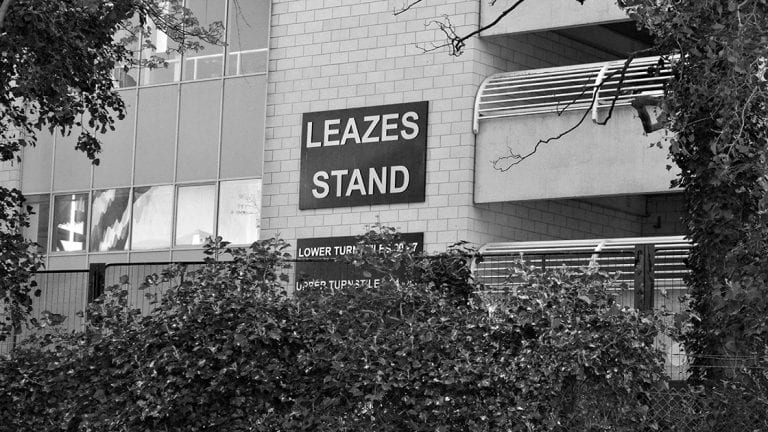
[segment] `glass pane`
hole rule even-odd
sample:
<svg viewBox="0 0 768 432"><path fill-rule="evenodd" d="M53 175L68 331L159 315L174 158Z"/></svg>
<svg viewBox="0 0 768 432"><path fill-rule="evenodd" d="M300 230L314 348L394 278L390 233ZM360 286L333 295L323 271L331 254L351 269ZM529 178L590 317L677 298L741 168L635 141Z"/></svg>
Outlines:
<svg viewBox="0 0 768 432"><path fill-rule="evenodd" d="M236 244L249 244L259 239L261 204L261 179L256 179L248 180L228 181L222 182L220 187L219 202L218 234L226 241Z"/></svg>
<svg viewBox="0 0 768 432"><path fill-rule="evenodd" d="M268 37L270 13L270 1L249 1L229 0L228 25L228 61L227 74L231 75L266 71L266 49L268 45Z"/></svg>
<svg viewBox="0 0 768 432"><path fill-rule="evenodd" d="M114 130L96 136L102 141L102 151L99 155L100 164L93 167L93 183L95 188L112 188L131 184L131 173L133 166L133 147L135 120L136 97L136 91L119 91L119 93L126 106L125 119L116 121Z"/></svg>
<svg viewBox="0 0 768 432"><path fill-rule="evenodd" d="M222 82L219 80L182 84L179 121L179 132L177 158L177 176L176 181L181 182L215 180L217 176L219 141L219 130L221 103Z"/></svg>
<svg viewBox="0 0 768 432"><path fill-rule="evenodd" d="M123 88L134 87L138 84L139 72L138 64L139 44L141 35L138 16L134 16L130 21L129 25L118 30L113 37L113 40L126 47L128 51L128 55L132 60L119 65L113 71L113 82L115 88Z"/></svg>
<svg viewBox="0 0 768 432"><path fill-rule="evenodd" d="M248 73L266 72L268 58L266 49L262 50L254 50L230 52L228 56L227 75L236 75Z"/></svg>
<svg viewBox="0 0 768 432"><path fill-rule="evenodd" d="M22 192L25 194L50 192L51 188L51 180L53 152L53 135L46 129L36 132L36 144L33 146L28 145L23 148L23 154L22 159L23 163L22 176ZM72 149L67 150L71 152L76 152Z"/></svg>
<svg viewBox="0 0 768 432"><path fill-rule="evenodd" d="M22 228L22 233L25 239L35 242L40 246L41 253L47 253L48 226L50 201L50 195L45 195L35 195L26 197L26 205L32 207L33 214L29 214L29 227Z"/></svg>
<svg viewBox="0 0 768 432"><path fill-rule="evenodd" d="M173 186L157 186L153 187L134 188L132 242L131 249L149 249L168 248L170 245L172 225Z"/></svg>
<svg viewBox="0 0 768 432"><path fill-rule="evenodd" d="M111 189L94 192L92 206L92 217L90 239L90 251L105 251L126 250L130 220L129 203L130 189Z"/></svg>
<svg viewBox="0 0 768 432"><path fill-rule="evenodd" d="M191 186L179 187L177 201L176 234L175 239L175 245L199 245L204 243L207 237L213 236L214 203L215 197L215 185L201 185L199 186Z"/></svg>
<svg viewBox="0 0 768 432"><path fill-rule="evenodd" d="M261 177L264 153L265 121L266 75L231 78L226 80L223 113L221 162L221 178L234 178ZM241 95L248 95L247 99Z"/></svg>
<svg viewBox="0 0 768 432"><path fill-rule="evenodd" d="M176 138L178 91L177 86L159 86L139 90L136 149L135 158L134 185L165 184L173 182L174 172L174 155Z"/></svg>
<svg viewBox="0 0 768 432"><path fill-rule="evenodd" d="M181 80L181 62L179 53L174 50L179 46L166 33L161 30L150 20L147 26L150 30L149 36L144 39L142 46L142 59L147 60L151 60L164 59L166 65L151 69L146 68L141 70L141 85L147 85L174 82ZM146 46L149 43L151 47Z"/></svg>
<svg viewBox="0 0 768 432"><path fill-rule="evenodd" d="M64 191L83 190L91 187L91 174L92 164L85 153L76 149L77 140L80 133L79 128L75 128L70 135L64 136L58 131L55 132L54 173L54 191Z"/></svg>
<svg viewBox="0 0 768 432"><path fill-rule="evenodd" d="M196 51L189 51L185 53L184 76L184 80L189 80L220 77L223 69L223 46L203 43L203 49ZM223 23L225 19L225 0L186 0L186 7L190 9L202 28L208 28L210 24L217 22ZM225 35L221 34L222 42Z"/></svg>
<svg viewBox="0 0 768 432"><path fill-rule="evenodd" d="M52 249L55 252L73 252L85 250L85 225L87 221L87 202L88 196L85 192L80 194L74 194L55 196L54 199L53 230Z"/></svg>

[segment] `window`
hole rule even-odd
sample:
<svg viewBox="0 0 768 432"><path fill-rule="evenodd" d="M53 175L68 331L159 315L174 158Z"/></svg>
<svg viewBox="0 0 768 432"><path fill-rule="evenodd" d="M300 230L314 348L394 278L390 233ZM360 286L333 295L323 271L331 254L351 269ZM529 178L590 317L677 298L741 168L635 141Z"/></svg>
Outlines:
<svg viewBox="0 0 768 432"><path fill-rule="evenodd" d="M142 46L142 59L149 60L156 60L161 59L165 60L165 67L161 66L156 68L142 70L141 85L162 84L160 83L176 82L181 79L181 62L179 53L175 49L179 46L166 33L159 29L155 23L150 20L147 26L150 30L149 35L144 40ZM167 12L169 6L167 2L165 2ZM148 43L152 47L147 47Z"/></svg>
<svg viewBox="0 0 768 432"><path fill-rule="evenodd" d="M130 190L126 189L110 189L94 192L93 196L90 241L90 251L95 252L115 251L126 250L130 220L129 204Z"/></svg>
<svg viewBox="0 0 768 432"><path fill-rule="evenodd" d="M195 51L187 51L184 56L184 80L192 80L219 77L222 75L223 69L224 47L221 45L216 45L204 43L202 49ZM224 23L226 2L225 0L186 0L186 7L190 9L202 28L208 28L210 24L215 22ZM250 0L249 2L259 3L259 1ZM224 35L221 34L222 43Z"/></svg>
<svg viewBox="0 0 768 432"><path fill-rule="evenodd" d="M173 186L154 186L152 187L139 187L134 189L133 204L133 222L131 248L135 250L167 248L170 246L172 225Z"/></svg>
<svg viewBox="0 0 768 432"><path fill-rule="evenodd" d="M223 239L234 244L249 244L259 239L261 208L261 180L256 178L251 180L223 181L220 186L219 200L218 233Z"/></svg>
<svg viewBox="0 0 768 432"><path fill-rule="evenodd" d="M50 200L50 196L46 194L44 195L34 195L26 197L26 205L32 208L32 214L29 215L29 227L22 227L22 234L26 240L36 242L40 247L41 253L47 253L48 227Z"/></svg>
<svg viewBox="0 0 768 432"><path fill-rule="evenodd" d="M177 193L177 204L176 227L175 244L181 246L200 245L204 243L207 238L213 236L215 197L215 185L179 186Z"/></svg>
<svg viewBox="0 0 768 432"><path fill-rule="evenodd" d="M227 22L228 42L227 75L234 75L261 72L265 72L267 68L267 54L270 11L270 1L247 1L229 0L228 23Z"/></svg>
<svg viewBox="0 0 768 432"><path fill-rule="evenodd" d="M126 64L118 64L113 71L113 83L116 88L122 88L135 87L138 83L138 75L139 71L138 66L139 43L141 38L138 15L135 15L129 22L128 26L118 30L113 37L114 41L123 45L127 48L131 61Z"/></svg>
<svg viewBox="0 0 768 432"><path fill-rule="evenodd" d="M87 221L87 208L88 194L85 193L54 196L53 228L52 251L57 252L76 252L85 250L85 225Z"/></svg>

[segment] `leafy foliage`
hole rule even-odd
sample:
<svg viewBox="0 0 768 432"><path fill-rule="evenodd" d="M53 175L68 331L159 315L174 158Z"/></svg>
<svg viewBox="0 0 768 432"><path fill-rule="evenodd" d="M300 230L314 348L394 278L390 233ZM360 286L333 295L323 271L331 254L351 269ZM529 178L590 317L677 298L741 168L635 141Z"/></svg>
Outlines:
<svg viewBox="0 0 768 432"><path fill-rule="evenodd" d="M3 307L0 325L0 342L22 331L21 325L26 319L32 307L32 298L29 294L39 295L39 291L35 290L36 283L32 278L33 274L43 266L37 255L36 245L25 240L20 232L23 227L28 225L25 212L20 208L24 201L20 191L14 189L0 192L0 274L4 275L0 281L0 303Z"/></svg>
<svg viewBox="0 0 768 432"><path fill-rule="evenodd" d="M768 362L763 360L752 364L748 367L737 367L732 376L708 382L706 386L702 386L698 388L700 400L703 406L702 411L706 413L704 421L709 430L768 430L768 376L765 371L768 370Z"/></svg>
<svg viewBox="0 0 768 432"><path fill-rule="evenodd" d="M117 286L89 309L90 327L82 334L45 336L15 352L13 358L0 365L0 413L7 428L18 431L44 430L291 431L486 431L645 430L647 391L663 384L659 352L651 346L659 322L654 317L617 306L607 289L613 281L594 269L540 273L521 265L515 274L516 292L503 296L475 298L458 307L439 282L413 284L403 280L364 289L349 287L320 295L289 297L282 291L280 269L284 264L286 244L278 239L255 243L248 252L217 242L209 243L209 253L231 261L213 261L196 271L176 267L150 280L176 280L176 286L167 292L156 309L147 317L126 308L126 291Z"/></svg>
<svg viewBox="0 0 768 432"><path fill-rule="evenodd" d="M459 242L448 247L447 251L437 254L419 253L407 244L399 232L394 228L377 223L357 238L356 247L352 253L342 256L340 261L357 268L364 269L368 276L382 277L386 281L398 283L401 279L416 284L423 284L451 299L458 305L469 303L471 292L475 289L471 272L470 262L476 251L464 242Z"/></svg>

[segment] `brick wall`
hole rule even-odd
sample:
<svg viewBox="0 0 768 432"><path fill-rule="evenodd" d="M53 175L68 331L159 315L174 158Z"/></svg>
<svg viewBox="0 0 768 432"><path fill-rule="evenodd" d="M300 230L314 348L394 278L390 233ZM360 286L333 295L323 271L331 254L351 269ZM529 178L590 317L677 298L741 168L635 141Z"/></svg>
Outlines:
<svg viewBox="0 0 768 432"><path fill-rule="evenodd" d="M431 248L464 238L469 232L468 208L472 206L472 194L474 139L471 130L472 105L479 80L473 70L473 53L469 52L458 58L449 57L444 50L424 53L413 45L438 40L437 32L423 28L426 19L448 13L457 25L478 20L478 3L473 1L429 1L398 17L393 16L394 1L336 1L274 0L273 7L265 153L262 230L264 237L279 233L285 239L358 234L368 225L377 222L397 227L403 231L424 231L427 247ZM426 203L419 203L298 211L299 160L302 112L419 101L430 102L428 137Z"/></svg>
<svg viewBox="0 0 768 432"><path fill-rule="evenodd" d="M426 53L415 46L442 40L439 33L423 26L428 19L446 14L456 26L478 22L479 0L425 0L415 8L395 18L391 11L403 3L395 0L273 0L267 110L263 199L262 237L278 235L292 242L295 238L352 235L362 232L365 226L378 222L410 232L425 232L426 250L438 250L460 239L480 244L494 240L523 240L641 235L643 221L635 214L584 202L563 200L473 205L474 148L475 138L471 130L475 94L483 79L495 72L608 60L614 58L553 32L470 40L463 56L451 57L442 49ZM428 137L426 202L419 203L298 211L298 201L301 116L306 112L420 101L430 101Z"/></svg>

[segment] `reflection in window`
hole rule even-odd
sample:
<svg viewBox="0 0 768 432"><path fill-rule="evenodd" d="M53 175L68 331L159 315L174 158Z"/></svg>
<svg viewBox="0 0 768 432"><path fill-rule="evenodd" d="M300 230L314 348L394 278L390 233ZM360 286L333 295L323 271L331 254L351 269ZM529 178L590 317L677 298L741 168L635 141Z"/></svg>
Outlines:
<svg viewBox="0 0 768 432"><path fill-rule="evenodd" d="M175 242L176 245L199 245L204 243L207 237L213 236L213 226L215 191L215 185L200 185L178 187L177 204L176 231Z"/></svg>
<svg viewBox="0 0 768 432"><path fill-rule="evenodd" d="M113 84L115 88L122 88L135 87L137 84L137 80L138 68L134 67L133 68L129 68L126 72L125 68L115 68L113 71Z"/></svg>
<svg viewBox="0 0 768 432"><path fill-rule="evenodd" d="M247 1L229 0L229 17L227 25L228 41L227 75L232 75L261 72L265 72L267 65L266 61L267 57L268 37L270 10L270 1Z"/></svg>
<svg viewBox="0 0 768 432"><path fill-rule="evenodd" d="M139 187L134 189L133 208L133 221L131 249L151 249L166 248L170 246L172 222L173 186L157 186L153 187Z"/></svg>
<svg viewBox="0 0 768 432"><path fill-rule="evenodd" d="M90 239L90 251L105 251L126 250L130 220L129 203L130 189L111 189L93 192L92 215Z"/></svg>
<svg viewBox="0 0 768 432"><path fill-rule="evenodd" d="M148 26L151 30L148 38L146 38L142 47L142 58L155 63L160 59L165 60L165 66L142 70L141 85L148 85L180 81L181 75L181 63L179 53L174 50L179 45L171 39L150 20ZM146 48L148 41L152 47Z"/></svg>
<svg viewBox="0 0 768 432"><path fill-rule="evenodd" d="M221 183L219 197L218 235L225 240L235 244L249 244L259 239L261 204L261 180L256 178L251 180L226 181Z"/></svg>
<svg viewBox="0 0 768 432"><path fill-rule="evenodd" d="M122 28L117 31L113 37L114 41L126 47L128 53L132 60L113 69L113 83L115 88L135 87L138 83L138 79L139 69L137 65L138 61L140 34L139 20L138 16L134 16L127 27Z"/></svg>
<svg viewBox="0 0 768 432"><path fill-rule="evenodd" d="M87 204L88 194L77 194L54 196L53 230L52 249L56 252L72 252L85 250L85 226L87 215Z"/></svg>
<svg viewBox="0 0 768 432"><path fill-rule="evenodd" d="M190 80L220 77L223 69L223 46L211 44L203 42L203 48L197 51L186 51L184 58L184 80ZM190 9L194 16L198 20L201 27L207 28L212 24L217 22L223 24L225 17L225 12L226 2L223 0L186 0L186 7ZM223 33L220 38L223 39Z"/></svg>
<svg viewBox="0 0 768 432"><path fill-rule="evenodd" d="M25 239L37 243L40 247L41 254L47 251L48 228L49 212L50 205L49 201L50 197L47 195L35 195L26 197L26 205L32 208L32 214L29 215L29 227L22 227L22 234Z"/></svg>
<svg viewBox="0 0 768 432"><path fill-rule="evenodd" d="M267 67L267 49L254 49L256 50L238 51L229 53L227 71L227 75L236 75L248 73L265 72Z"/></svg>

